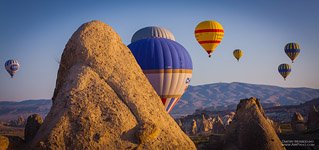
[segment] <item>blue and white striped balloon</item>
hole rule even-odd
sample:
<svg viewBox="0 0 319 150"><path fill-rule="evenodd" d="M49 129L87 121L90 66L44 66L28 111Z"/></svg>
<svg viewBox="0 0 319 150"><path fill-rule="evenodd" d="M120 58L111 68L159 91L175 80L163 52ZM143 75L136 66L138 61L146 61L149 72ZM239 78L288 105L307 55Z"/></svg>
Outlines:
<svg viewBox="0 0 319 150"><path fill-rule="evenodd" d="M175 105L183 94L189 85L192 75L192 61L190 56L186 49L183 46L176 42L168 39L162 38L148 38L146 39L139 40L128 45L139 65L157 93L161 98L167 112L170 112Z"/></svg>
<svg viewBox="0 0 319 150"><path fill-rule="evenodd" d="M11 78L13 78L14 74L18 71L20 66L17 60L11 59L9 60L7 60L5 64L5 67L8 73L10 74Z"/></svg>
<svg viewBox="0 0 319 150"><path fill-rule="evenodd" d="M135 32L131 40L132 43L142 39L151 38L164 38L169 39L175 41L175 38L173 34L168 30L162 27L153 26L149 26L141 29Z"/></svg>

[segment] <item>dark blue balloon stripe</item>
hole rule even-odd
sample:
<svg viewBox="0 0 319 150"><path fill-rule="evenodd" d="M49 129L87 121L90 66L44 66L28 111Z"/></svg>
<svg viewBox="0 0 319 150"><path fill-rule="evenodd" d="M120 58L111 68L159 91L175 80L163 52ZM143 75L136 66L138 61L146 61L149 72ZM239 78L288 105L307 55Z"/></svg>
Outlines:
<svg viewBox="0 0 319 150"><path fill-rule="evenodd" d="M288 69L280 69L279 72L291 72L291 69L286 70Z"/></svg>
<svg viewBox="0 0 319 150"><path fill-rule="evenodd" d="M285 52L288 53L293 53L298 52L299 54L300 50L301 49L285 49Z"/></svg>
<svg viewBox="0 0 319 150"><path fill-rule="evenodd" d="M191 58L187 51L183 46L176 42L168 39L162 38L148 38L146 39L139 40L135 42L134 42L127 46L131 49L131 50L133 54L140 66L143 70L160 69L192 69L192 63Z"/></svg>

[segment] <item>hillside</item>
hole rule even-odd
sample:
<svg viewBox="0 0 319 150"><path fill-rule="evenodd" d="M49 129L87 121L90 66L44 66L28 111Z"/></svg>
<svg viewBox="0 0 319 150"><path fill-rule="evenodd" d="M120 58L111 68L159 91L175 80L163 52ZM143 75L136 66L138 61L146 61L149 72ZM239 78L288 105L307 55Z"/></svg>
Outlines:
<svg viewBox="0 0 319 150"><path fill-rule="evenodd" d="M266 107L265 111L268 117L269 117L273 120L279 122L289 122L294 112L298 112L303 116L306 118L307 118L309 112L312 107L314 106L318 108L319 106L319 98L315 98L317 99L314 99L298 105L293 105L279 106L267 108Z"/></svg>
<svg viewBox="0 0 319 150"><path fill-rule="evenodd" d="M232 83L217 83L195 86L190 86L180 100L171 113L172 116L177 117L182 116L193 113L197 109L217 110L221 110L234 109L241 99L252 97L256 97L260 99L262 104L264 108L276 106L291 105L297 105L313 99L319 97L319 89L303 88L286 88L275 86L265 85L251 84L234 82Z"/></svg>
<svg viewBox="0 0 319 150"><path fill-rule="evenodd" d="M319 89L303 88L286 88L275 86L251 84L234 82L235 83L216 83L204 85L194 86L190 86L185 93L181 99L174 108L170 114L174 117L178 117L183 116L194 113L196 109L205 109L210 111L214 111L227 110L235 109L240 99L252 97L256 97L261 99L261 102L264 108L272 107L276 106L297 105L304 103L313 99L319 97ZM25 100L27 101L15 102L0 102L0 121L5 121L10 120L17 119L18 116L23 116L25 117L32 113L38 113L44 116L48 113L51 107L51 100Z"/></svg>
<svg viewBox="0 0 319 150"><path fill-rule="evenodd" d="M287 123L291 121L291 118L294 113L294 112L298 112L307 119L308 114L310 109L314 106L318 108L319 106L319 98L316 98L309 101L296 105L290 105L280 106L268 107L264 109L265 112L268 117L277 122L282 123ZM194 113L181 118L188 118L188 120L192 120L194 118L200 118L202 114L205 114L211 116L218 115L223 116L235 111L236 109L235 107L234 109L218 111L216 110L209 110L207 109L194 111L196 112Z"/></svg>
<svg viewBox="0 0 319 150"><path fill-rule="evenodd" d="M27 100L19 102L1 101L0 102L0 121L7 121L16 119L20 116L26 118L30 115L34 113L38 113L39 114L43 117L48 113L51 107L51 100L47 100L43 99L41 100Z"/></svg>

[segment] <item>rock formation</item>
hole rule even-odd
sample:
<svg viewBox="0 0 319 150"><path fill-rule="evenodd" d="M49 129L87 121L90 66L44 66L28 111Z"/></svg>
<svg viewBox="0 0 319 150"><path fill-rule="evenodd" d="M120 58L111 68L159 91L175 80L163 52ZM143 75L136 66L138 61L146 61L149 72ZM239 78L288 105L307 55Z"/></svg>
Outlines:
<svg viewBox="0 0 319 150"><path fill-rule="evenodd" d="M276 133L281 133L281 129L279 124L276 122L268 118L267 119L270 124L271 124L274 129Z"/></svg>
<svg viewBox="0 0 319 150"><path fill-rule="evenodd" d="M210 131L211 132L212 132L214 121L215 123L216 118L212 116L210 118L209 116L207 120L209 123L208 127Z"/></svg>
<svg viewBox="0 0 319 150"><path fill-rule="evenodd" d="M0 135L0 150L7 150L9 146L9 139L7 137Z"/></svg>
<svg viewBox="0 0 319 150"><path fill-rule="evenodd" d="M224 118L222 120L224 125L226 128L231 122L235 114L234 112L230 112L230 113L222 117Z"/></svg>
<svg viewBox="0 0 319 150"><path fill-rule="evenodd" d="M25 149L25 143L23 139L17 136L6 136L0 135L0 150L16 150Z"/></svg>
<svg viewBox="0 0 319 150"><path fill-rule="evenodd" d="M183 125L180 119L179 119L175 121L177 122L177 123L181 128Z"/></svg>
<svg viewBox="0 0 319 150"><path fill-rule="evenodd" d="M299 112L295 112L292 117L291 121L291 125L293 132L298 133L302 132L306 129L305 122L303 117Z"/></svg>
<svg viewBox="0 0 319 150"><path fill-rule="evenodd" d="M26 123L24 135L25 139L26 142L30 142L35 136L36 134L43 122L42 117L38 114L34 114L30 116L27 119L27 123Z"/></svg>
<svg viewBox="0 0 319 150"><path fill-rule="evenodd" d="M224 150L240 149L251 150L261 149L266 150L272 150L274 149L279 150L284 148L281 142L270 123L268 122L263 109L261 105L259 100L255 98L245 99L241 100L237 107L235 116L233 120L227 129L224 139Z"/></svg>
<svg viewBox="0 0 319 150"><path fill-rule="evenodd" d="M197 133L197 124L195 120L196 119L193 119L192 126L191 134L194 135L198 134Z"/></svg>
<svg viewBox="0 0 319 150"><path fill-rule="evenodd" d="M311 108L308 114L307 127L308 130L314 130L319 129L319 113L315 106L313 106L312 109Z"/></svg>
<svg viewBox="0 0 319 150"><path fill-rule="evenodd" d="M20 116L15 120L10 120L8 125L10 126L17 127L24 127L25 125L25 119L21 116Z"/></svg>
<svg viewBox="0 0 319 150"><path fill-rule="evenodd" d="M130 51L122 42L120 38L114 30L109 26L99 21L93 21L84 24L72 35L63 52L57 77L56 86L52 100L53 104L51 109L40 128L36 136L30 145L31 149L195 149L195 145L189 138L179 127L166 111L160 99L147 79Z"/></svg>
<svg viewBox="0 0 319 150"><path fill-rule="evenodd" d="M212 130L212 123L207 119L206 119L204 114L202 114L202 130L200 131L205 132L210 132L208 131Z"/></svg>
<svg viewBox="0 0 319 150"><path fill-rule="evenodd" d="M224 134L225 132L225 128L223 123L222 120L219 115L218 115L215 120L213 124L213 127L212 131L213 129L212 133L217 134Z"/></svg>

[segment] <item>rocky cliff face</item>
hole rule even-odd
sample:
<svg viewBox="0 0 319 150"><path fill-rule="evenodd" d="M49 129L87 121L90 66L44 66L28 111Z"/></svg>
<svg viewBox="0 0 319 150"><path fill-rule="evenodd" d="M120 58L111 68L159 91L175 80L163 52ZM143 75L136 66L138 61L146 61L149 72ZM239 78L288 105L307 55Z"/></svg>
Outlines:
<svg viewBox="0 0 319 150"><path fill-rule="evenodd" d="M271 125L274 129L276 133L281 133L281 131L280 124L268 118L267 119L267 120Z"/></svg>
<svg viewBox="0 0 319 150"><path fill-rule="evenodd" d="M306 128L304 119L302 115L298 112L295 112L292 117L291 121L291 125L293 132L300 133L298 132L303 132Z"/></svg>
<svg viewBox="0 0 319 150"><path fill-rule="evenodd" d="M213 127L212 131L213 129L212 133L220 134L224 134L225 132L225 127L223 123L221 118L219 117L221 116L217 116L214 122L213 123Z"/></svg>
<svg viewBox="0 0 319 150"><path fill-rule="evenodd" d="M9 139L7 137L0 135L0 150L7 150L9 146Z"/></svg>
<svg viewBox="0 0 319 150"><path fill-rule="evenodd" d="M191 129L191 135L196 135L197 133L197 123L193 118Z"/></svg>
<svg viewBox="0 0 319 150"><path fill-rule="evenodd" d="M210 132L208 131L212 130L213 126L211 119L212 118L206 119L204 113L202 116L202 127L201 131L204 132Z"/></svg>
<svg viewBox="0 0 319 150"><path fill-rule="evenodd" d="M311 110L310 110L308 114L307 127L308 130L314 130L319 129L319 112L314 105Z"/></svg>
<svg viewBox="0 0 319 150"><path fill-rule="evenodd" d="M225 136L224 149L228 150L233 149L257 150L255 149L271 150L275 149L277 150L284 149L284 148L274 129L268 120L265 114L263 109L260 104L259 100L255 98L245 99L241 100L237 107L237 109L234 118L231 123L228 127Z"/></svg>
<svg viewBox="0 0 319 150"><path fill-rule="evenodd" d="M193 115L195 116L190 115L186 117L178 119L177 122L180 122L182 130L189 135L196 135L200 134L202 135L209 134L223 134L225 131L226 126L223 123L222 119L218 116L209 116L202 114L200 115Z"/></svg>
<svg viewBox="0 0 319 150"><path fill-rule="evenodd" d="M24 137L26 138L24 138L26 142L28 142L32 141L43 122L43 121L42 117L38 114L34 114L32 115L27 118L27 122L25 128Z"/></svg>
<svg viewBox="0 0 319 150"><path fill-rule="evenodd" d="M236 112L230 112L230 113L222 117L224 118L222 120L224 125L226 128L231 122L234 117L235 113Z"/></svg>
<svg viewBox="0 0 319 150"><path fill-rule="evenodd" d="M0 150L21 150L26 149L25 147L25 143L23 139L19 137L15 136L6 136L0 135Z"/></svg>
<svg viewBox="0 0 319 150"><path fill-rule="evenodd" d="M53 105L50 111L39 130L30 147L34 149L195 149L193 142L182 131L172 118L167 114L161 101L141 70L130 51L122 42L120 38L114 30L109 26L99 21L93 21L82 25L72 36L63 52L57 77L56 86L53 97Z"/></svg>

